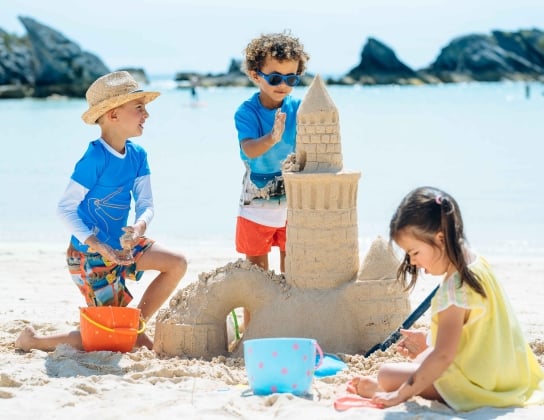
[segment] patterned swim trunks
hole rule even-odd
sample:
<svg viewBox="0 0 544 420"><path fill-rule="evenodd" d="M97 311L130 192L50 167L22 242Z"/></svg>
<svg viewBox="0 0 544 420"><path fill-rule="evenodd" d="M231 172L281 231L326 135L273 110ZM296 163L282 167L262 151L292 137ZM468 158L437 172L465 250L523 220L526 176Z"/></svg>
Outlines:
<svg viewBox="0 0 544 420"><path fill-rule="evenodd" d="M67 253L67 263L72 279L83 295L88 306L127 306L133 298L124 281L129 280L139 281L144 271L136 271L136 263L139 258L155 241L142 236L132 250L132 254L135 262L129 265L119 265L106 260L98 253L81 252L77 250L70 244Z"/></svg>

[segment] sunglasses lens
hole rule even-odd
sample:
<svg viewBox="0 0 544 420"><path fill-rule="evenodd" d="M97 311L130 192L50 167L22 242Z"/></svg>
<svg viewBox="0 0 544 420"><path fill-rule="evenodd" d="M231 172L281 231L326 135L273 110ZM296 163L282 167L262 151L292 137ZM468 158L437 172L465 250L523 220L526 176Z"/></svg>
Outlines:
<svg viewBox="0 0 544 420"><path fill-rule="evenodd" d="M297 75L291 75L285 77L286 84L291 87L298 85L299 81L299 76Z"/></svg>
<svg viewBox="0 0 544 420"><path fill-rule="evenodd" d="M281 75L277 74L272 74L268 76L268 82L271 86L275 86L280 85L283 79Z"/></svg>

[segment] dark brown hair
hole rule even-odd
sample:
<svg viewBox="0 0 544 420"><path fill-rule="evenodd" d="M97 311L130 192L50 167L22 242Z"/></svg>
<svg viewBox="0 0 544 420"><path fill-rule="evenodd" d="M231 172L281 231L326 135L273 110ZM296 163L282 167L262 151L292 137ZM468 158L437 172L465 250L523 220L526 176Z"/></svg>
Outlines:
<svg viewBox="0 0 544 420"><path fill-rule="evenodd" d="M478 278L468 267L464 251L464 245L466 241L463 228L463 222L458 204L453 197L438 188L430 187L420 187L412 191L404 197L390 221L390 240L393 241L407 231L416 238L434 247L439 247L434 238L438 232L442 232L444 236L446 255L457 270L461 278L461 285L465 282L475 291L485 297L485 292ZM412 289L415 285L418 274L416 267L410 263L410 258L407 253L397 273L397 277L405 289Z"/></svg>
<svg viewBox="0 0 544 420"><path fill-rule="evenodd" d="M264 65L265 60L269 56L281 62L286 60L289 61L298 61L298 65L297 74L303 74L306 69L306 64L310 57L304 50L303 44L295 37L291 35L287 30L281 33L264 34L259 37L252 40L247 46L245 50L245 60L243 64L243 69L249 76L249 71L260 71Z"/></svg>

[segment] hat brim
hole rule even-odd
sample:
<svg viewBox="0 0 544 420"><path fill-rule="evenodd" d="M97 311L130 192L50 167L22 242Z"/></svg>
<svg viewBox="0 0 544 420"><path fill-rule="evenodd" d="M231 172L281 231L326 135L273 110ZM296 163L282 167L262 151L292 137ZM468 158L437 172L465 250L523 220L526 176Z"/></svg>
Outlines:
<svg viewBox="0 0 544 420"><path fill-rule="evenodd" d="M98 119L107 112L128 102L138 99L143 99L144 103L146 104L157 98L160 94L159 92L138 91L107 99L91 107L80 116L86 124L96 124Z"/></svg>

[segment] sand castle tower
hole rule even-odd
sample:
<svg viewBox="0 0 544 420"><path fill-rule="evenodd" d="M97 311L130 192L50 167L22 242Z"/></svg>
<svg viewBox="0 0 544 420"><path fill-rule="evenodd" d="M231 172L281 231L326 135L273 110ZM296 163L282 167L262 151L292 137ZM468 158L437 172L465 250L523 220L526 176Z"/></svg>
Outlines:
<svg viewBox="0 0 544 420"><path fill-rule="evenodd" d="M357 190L361 173L343 171L339 118L337 109L329 95L321 78L317 75L311 85L297 114L296 160L293 166L292 158L285 166L283 174L287 193L288 213L286 256L286 278L289 283L300 288L332 288L354 279L359 268L357 212ZM290 166L299 172L289 172Z"/></svg>
<svg viewBox="0 0 544 420"><path fill-rule="evenodd" d="M357 212L357 188L361 173L343 170L339 119L338 112L320 77L316 76L300 106L297 116L297 151L287 159L283 166L288 208L288 214L285 276L268 271L241 260L200 275L199 280L178 291L171 300L169 308L161 310L157 317L154 350L161 355L206 358L229 354L229 341L227 337L226 318L233 309L244 307L251 313L251 320L241 340L268 337L314 337L325 352L355 354L364 352L390 335L410 313L409 297L395 280L399 263L385 240L379 237L374 241L359 267ZM241 357L242 349L239 341L232 354Z"/></svg>

